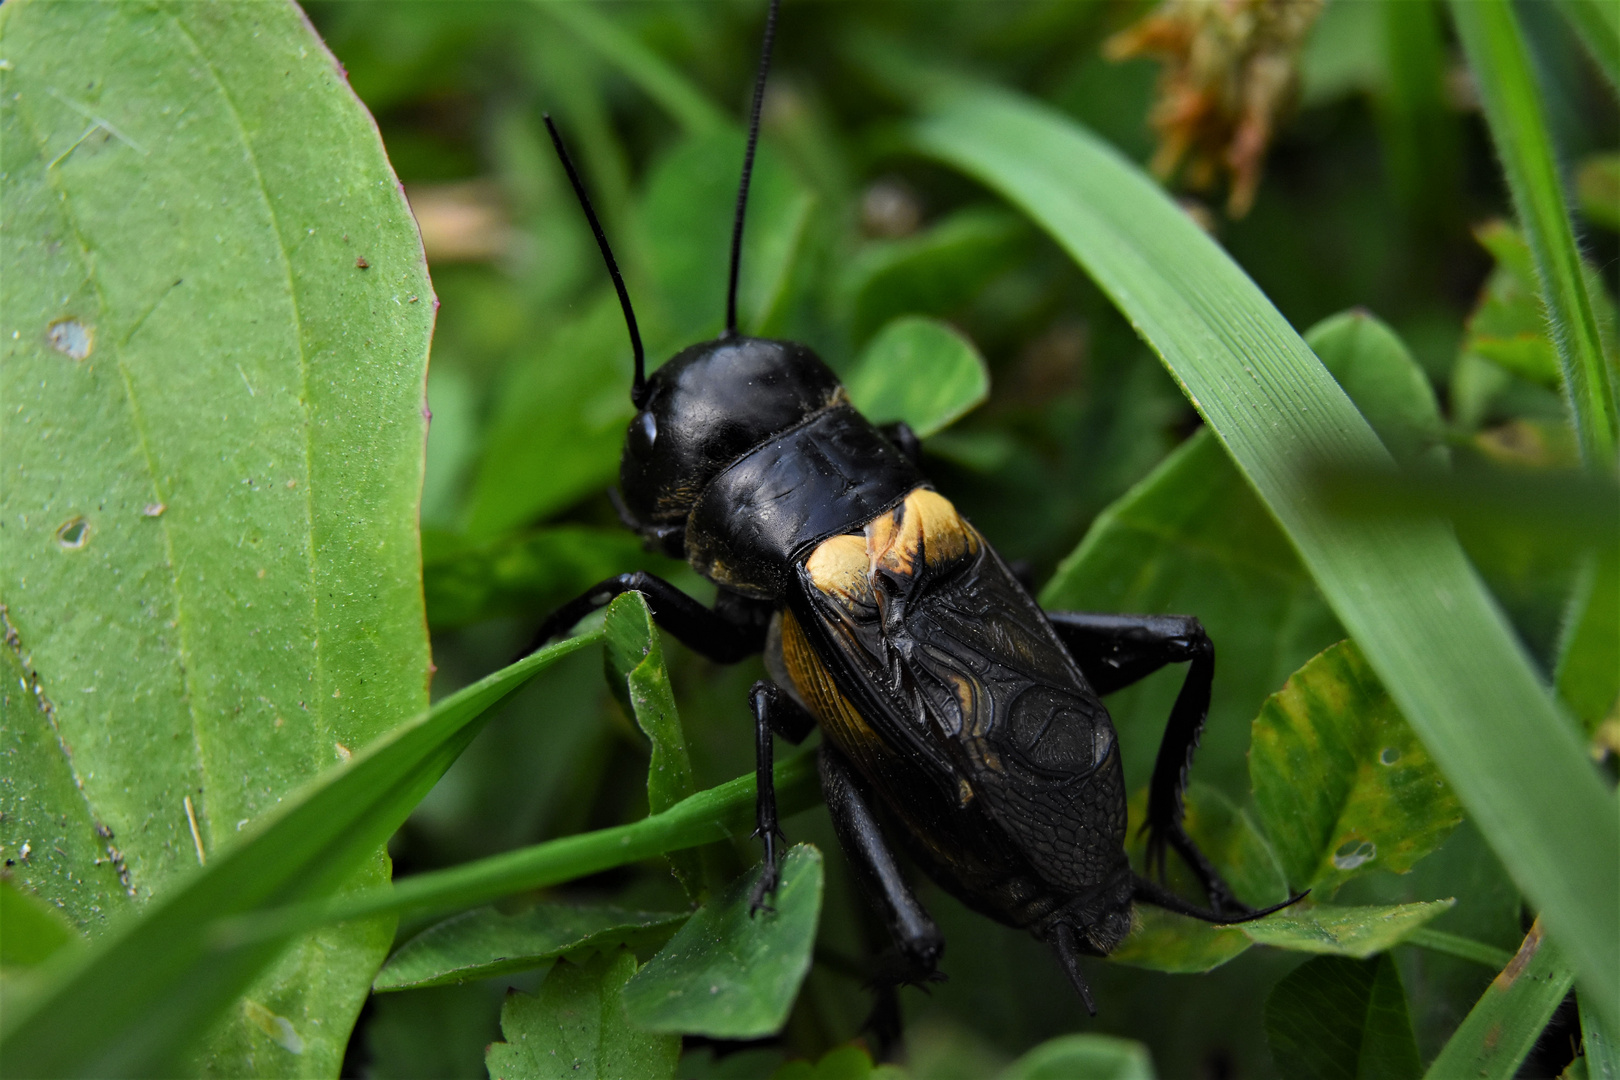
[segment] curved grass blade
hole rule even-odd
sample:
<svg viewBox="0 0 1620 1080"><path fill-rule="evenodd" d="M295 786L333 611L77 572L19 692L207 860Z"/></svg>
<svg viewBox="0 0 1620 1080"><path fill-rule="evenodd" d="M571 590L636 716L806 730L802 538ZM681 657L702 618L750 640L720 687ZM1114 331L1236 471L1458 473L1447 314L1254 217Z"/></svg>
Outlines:
<svg viewBox="0 0 1620 1080"><path fill-rule="evenodd" d="M1527 51L1508 0L1451 0L1453 20L1481 94L1488 123L1499 154L1518 217L1535 260L1542 295L1563 372L1565 391L1586 464L1610 472L1616 466L1617 413L1610 373L1571 227L1563 190Z"/></svg>
<svg viewBox="0 0 1620 1080"><path fill-rule="evenodd" d="M1438 522L1355 522L1331 518L1312 498L1306 462L1321 461L1353 469L1389 461L1371 428L1284 318L1234 263L1139 169L1077 124L1045 107L987 87L926 81L926 114L912 132L918 148L987 183L1045 227L1093 277L1161 357L1291 539L1315 580L1522 889L1541 908L1552 935L1566 942L1583 975L1583 986L1610 1016L1620 1014L1620 902L1612 870L1620 860L1620 814L1581 746L1450 531Z"/></svg>
<svg viewBox="0 0 1620 1080"><path fill-rule="evenodd" d="M283 948L287 932L229 944L208 933L215 920L266 908L322 898L351 878L405 818L481 728L490 708L556 660L600 640L599 631L555 644L458 692L289 798L271 819L152 905L141 919L105 937L91 952L40 969L50 980L20 1008L8 1008L0 1048L9 1076L174 1076L179 1054Z"/></svg>
<svg viewBox="0 0 1620 1080"><path fill-rule="evenodd" d="M706 135L735 126L686 76L593 5L543 3L535 6L576 35L579 41L621 72L639 87L685 129L688 135Z"/></svg>
<svg viewBox="0 0 1620 1080"><path fill-rule="evenodd" d="M1428 1080L1445 1080L1463 1076L1499 1080L1512 1077L1570 988L1575 974L1553 943L1545 939L1538 919L1511 962L1499 973L1424 1074Z"/></svg>
<svg viewBox="0 0 1620 1080"><path fill-rule="evenodd" d="M488 903L519 892L548 887L635 862L748 833L754 827L755 778L752 772L695 794L667 810L629 824L561 838L457 866L403 878L388 886L348 895L340 899L259 912L221 925L216 936L231 943L253 941L316 925L388 913L432 914ZM815 804L819 797L819 781L813 751L776 762L774 774L780 813L784 818Z"/></svg>
<svg viewBox="0 0 1620 1080"><path fill-rule="evenodd" d="M1559 10L1616 92L1620 92L1620 8L1606 0L1555 0Z"/></svg>

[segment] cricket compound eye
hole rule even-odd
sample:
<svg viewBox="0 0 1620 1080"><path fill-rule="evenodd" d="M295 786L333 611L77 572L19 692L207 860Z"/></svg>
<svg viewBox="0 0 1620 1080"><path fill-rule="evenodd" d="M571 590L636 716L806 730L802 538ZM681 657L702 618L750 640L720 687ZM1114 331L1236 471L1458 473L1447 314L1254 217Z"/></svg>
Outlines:
<svg viewBox="0 0 1620 1080"><path fill-rule="evenodd" d="M658 434L658 426L656 418L651 411L642 411L632 420L627 433L627 448L632 456L638 460L645 461L652 459Z"/></svg>

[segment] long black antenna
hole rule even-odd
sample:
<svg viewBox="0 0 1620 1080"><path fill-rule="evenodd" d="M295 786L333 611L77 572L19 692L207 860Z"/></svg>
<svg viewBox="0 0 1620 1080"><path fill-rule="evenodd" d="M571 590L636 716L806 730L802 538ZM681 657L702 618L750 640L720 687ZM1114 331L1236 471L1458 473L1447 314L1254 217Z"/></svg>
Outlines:
<svg viewBox="0 0 1620 1080"><path fill-rule="evenodd" d="M631 402L639 409L645 402L645 354L637 323L626 287L603 230L561 137L549 114L542 115L554 146L592 230L618 295L630 338L634 356L634 379L631 390Z"/></svg>
<svg viewBox="0 0 1620 1080"><path fill-rule="evenodd" d="M737 302L741 249L747 202L759 131L763 99L770 66L780 0L770 0L763 40L761 55L755 83L745 156L739 189L732 236L725 337L732 337L737 335Z"/></svg>

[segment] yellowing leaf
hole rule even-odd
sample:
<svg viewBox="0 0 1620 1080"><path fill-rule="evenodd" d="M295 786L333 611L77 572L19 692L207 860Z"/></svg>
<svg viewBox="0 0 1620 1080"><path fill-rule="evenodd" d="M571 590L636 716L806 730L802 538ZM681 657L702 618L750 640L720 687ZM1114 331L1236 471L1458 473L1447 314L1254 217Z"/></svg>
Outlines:
<svg viewBox="0 0 1620 1080"><path fill-rule="evenodd" d="M1341 642L1311 660L1265 703L1253 725L1250 771L1259 817L1279 856L1292 887L1315 889L1325 898L1352 875L1373 868L1403 873L1438 845L1462 817L1461 808L1426 751L1353 643Z"/></svg>

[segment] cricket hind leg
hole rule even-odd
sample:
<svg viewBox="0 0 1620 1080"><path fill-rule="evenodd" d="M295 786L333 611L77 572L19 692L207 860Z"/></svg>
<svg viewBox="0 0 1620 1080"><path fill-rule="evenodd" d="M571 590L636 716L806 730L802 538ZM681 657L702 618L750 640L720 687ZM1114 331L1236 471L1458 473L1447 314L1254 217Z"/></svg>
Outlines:
<svg viewBox="0 0 1620 1080"><path fill-rule="evenodd" d="M861 782L840 751L825 741L819 751L818 762L825 801L841 846L851 866L861 893L882 919L896 948L897 964L881 965L875 982L920 984L944 978L936 969L944 950L944 940L937 926L907 884Z"/></svg>
<svg viewBox="0 0 1620 1080"><path fill-rule="evenodd" d="M1048 612L1052 625L1096 692L1102 696L1132 684L1171 663L1189 662L1188 671L1171 712L1157 755L1149 789L1147 816L1143 827L1148 835L1148 863L1163 877L1166 846L1176 851L1198 878L1212 910L1222 915L1247 915L1255 910L1242 902L1185 831L1183 796L1191 765L1209 709L1215 662L1215 648L1198 619L1188 615L1125 615L1072 612Z"/></svg>
<svg viewBox="0 0 1620 1080"><path fill-rule="evenodd" d="M786 838L780 827L774 782L774 751L773 736L779 734L796 744L802 741L814 726L814 719L795 701L769 680L759 680L752 687L748 697L755 720L756 776L756 828L752 836L762 841L764 869L751 894L750 915L762 909L770 910L769 900L781 883L776 843Z"/></svg>

